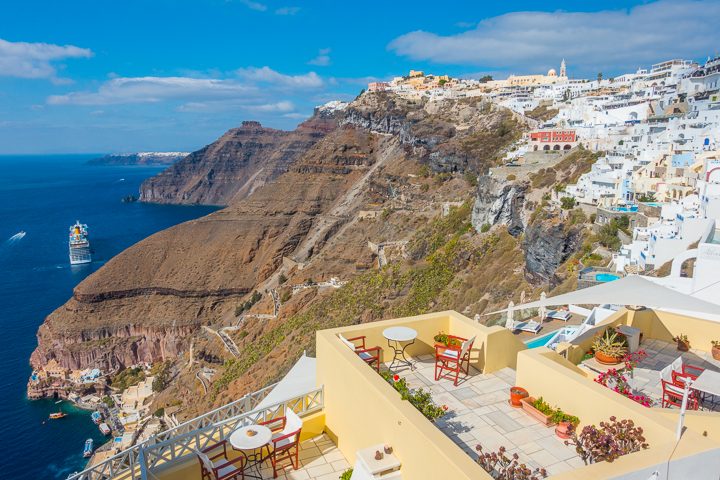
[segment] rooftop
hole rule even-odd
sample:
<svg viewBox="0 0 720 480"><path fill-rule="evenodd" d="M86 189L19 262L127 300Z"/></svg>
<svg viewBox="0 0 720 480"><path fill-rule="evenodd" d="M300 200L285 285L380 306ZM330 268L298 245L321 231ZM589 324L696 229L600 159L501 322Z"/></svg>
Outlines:
<svg viewBox="0 0 720 480"><path fill-rule="evenodd" d="M434 381L434 355L421 355L414 360L415 370L404 369L398 372L411 388L425 388L430 390L434 401L438 404L448 406L448 413L437 421L437 427L473 459L477 456L476 446L481 443L485 451L494 451L504 446L510 454L517 453L531 467L545 468L550 475L584 466L573 447L566 446L555 434L554 429L546 427L520 409L513 408L508 403L508 391L515 383L516 371L510 368L504 368L490 374L483 374L471 366L470 375L455 388L451 379L442 378L438 381Z"/></svg>

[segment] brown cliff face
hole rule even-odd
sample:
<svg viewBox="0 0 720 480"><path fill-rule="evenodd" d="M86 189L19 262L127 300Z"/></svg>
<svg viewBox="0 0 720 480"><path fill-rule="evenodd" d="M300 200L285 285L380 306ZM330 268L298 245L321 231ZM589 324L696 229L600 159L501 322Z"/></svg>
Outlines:
<svg viewBox="0 0 720 480"><path fill-rule="evenodd" d="M245 121L239 128L231 129L215 142L190 155L159 174L145 181L140 188L140 200L145 202L226 205L246 197L259 187L273 180L283 173L318 141L335 128L335 122L332 118L316 115L293 131L285 131L262 127L259 122Z"/></svg>
<svg viewBox="0 0 720 480"><path fill-rule="evenodd" d="M334 201L350 188L374 161L376 137L352 128L342 128L331 133L320 143L306 152L292 169L272 183L258 187L251 197L236 202L231 206L200 219L184 223L158 233L125 250L76 287L72 299L48 316L38 333L38 346L31 359L32 366L39 367L53 357L69 368L99 366L108 369L175 356L189 347L189 338L203 326L215 322L232 313L243 297L254 290L281 265L283 257L292 255L311 230L322 224Z"/></svg>
<svg viewBox="0 0 720 480"><path fill-rule="evenodd" d="M406 104L381 96L363 96L334 118L318 114L293 132L282 132L247 123L161 175L147 181L143 187L145 200L179 203L228 203L228 208L157 233L121 253L76 287L72 298L48 317L38 333L38 346L30 360L36 368L53 358L69 368L99 366L107 369L177 357L193 344L195 360L208 361L219 371L212 389L221 393L213 399L194 393L194 370L167 393L190 400L197 412L278 378L305 348L312 348L312 336L317 328L380 318L386 312L408 312L394 305L410 295L421 296L433 306L437 299L411 287L407 279L422 278L424 259L403 261L400 251L395 256L403 266L394 278L391 269L378 273L383 295L368 297L350 310L345 302L357 302L353 291L336 304L331 289L302 291L284 298L277 318L247 319L234 338L241 352L234 371L217 359L233 360L216 336L203 330L237 324L235 309L255 291L265 294L256 313L272 312L272 301L265 289L277 288L281 295L292 293L291 285L334 277L347 281L371 271L377 263L367 244L408 240L438 217L443 203L471 199L475 190L461 172L481 171L494 163L523 127L505 110L478 100L436 104ZM468 292L473 287L473 295L447 294L466 306L495 291L486 286L474 288L478 269L467 275ZM511 236L505 236L514 253L507 264L518 269L523 256ZM326 314L326 308L345 312L340 320ZM375 212L376 219L360 219L359 211ZM447 232L441 234L423 239L434 246ZM488 286L499 268L485 273ZM504 261L501 248L491 253ZM389 250L384 253L392 261L393 253ZM281 285L280 272L288 279Z"/></svg>

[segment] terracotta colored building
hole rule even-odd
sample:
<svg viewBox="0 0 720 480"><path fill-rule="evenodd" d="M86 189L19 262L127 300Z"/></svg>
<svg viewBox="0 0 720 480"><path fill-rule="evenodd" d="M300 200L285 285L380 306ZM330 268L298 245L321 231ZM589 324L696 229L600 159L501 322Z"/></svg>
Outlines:
<svg viewBox="0 0 720 480"><path fill-rule="evenodd" d="M552 150L556 151L561 150L569 150L577 144L577 138L575 130L559 129L547 129L545 130L538 130L530 132L530 141L534 151L542 150L547 151Z"/></svg>

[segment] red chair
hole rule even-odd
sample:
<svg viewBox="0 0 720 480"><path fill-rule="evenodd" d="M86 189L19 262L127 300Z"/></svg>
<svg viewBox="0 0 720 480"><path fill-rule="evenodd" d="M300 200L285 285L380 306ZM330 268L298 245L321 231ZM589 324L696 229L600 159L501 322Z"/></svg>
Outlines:
<svg viewBox="0 0 720 480"><path fill-rule="evenodd" d="M211 446L199 451L195 451L200 461L202 477L203 480L226 480L239 478L244 479L244 471L247 465L247 458L243 452L239 452L239 454L236 458L230 459L227 455L226 440Z"/></svg>
<svg viewBox="0 0 720 480"><path fill-rule="evenodd" d="M458 347L435 345L435 380L438 381L442 376L444 372L455 373L454 385L458 386L459 374L462 372L469 376L469 366L470 354L475 338L467 339L455 336L448 335L448 340L457 340L462 343Z"/></svg>
<svg viewBox="0 0 720 480"><path fill-rule="evenodd" d="M684 364L682 357L679 357L671 364L673 372L673 382L676 377L683 376L688 377L694 381L705 369L692 365ZM684 387L684 383L680 385Z"/></svg>
<svg viewBox="0 0 720 480"><path fill-rule="evenodd" d="M380 356L381 348L378 346L367 348L365 344L366 336L360 336L347 339L341 335L338 335L342 342L346 344L351 349L366 363L377 370L378 374L380 370ZM359 342L358 346L353 342Z"/></svg>
<svg viewBox="0 0 720 480"><path fill-rule="evenodd" d="M296 471L300 466L299 461L299 442L302 426L302 421L295 412L290 409L286 409L286 416L259 423L268 427L274 433L271 439L272 451L268 448L268 455L264 460L269 458L273 467L274 478L278 477L278 467L281 461L288 460Z"/></svg>
<svg viewBox="0 0 720 480"><path fill-rule="evenodd" d="M664 408L671 406L681 407L684 394L684 388L661 379L662 389L662 401L661 406ZM699 405L697 396L695 391L691 390L688 399L687 408L691 410L698 410Z"/></svg>

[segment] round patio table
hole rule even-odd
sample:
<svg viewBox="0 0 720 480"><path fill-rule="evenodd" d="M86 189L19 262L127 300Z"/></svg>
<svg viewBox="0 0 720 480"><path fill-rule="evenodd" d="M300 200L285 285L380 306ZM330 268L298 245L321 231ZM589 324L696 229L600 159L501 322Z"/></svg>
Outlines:
<svg viewBox="0 0 720 480"><path fill-rule="evenodd" d="M248 459L248 463L244 471L244 478L254 478L261 479L260 467L263 460L261 450L258 454L257 450L269 444L272 437L272 433L270 429L265 426L253 424L238 428L229 437L229 441L234 449L253 453L245 453ZM247 471L252 467L257 471L257 476ZM250 430L256 432L255 435L249 435Z"/></svg>
<svg viewBox="0 0 720 480"><path fill-rule="evenodd" d="M383 335L388 341L388 346L393 349L393 360L388 368L392 370L396 362L399 365L406 364L411 370L415 369L413 363L406 358L405 353L405 349L414 343L418 333L413 329L408 327L398 326L396 327L391 327L383 330Z"/></svg>

